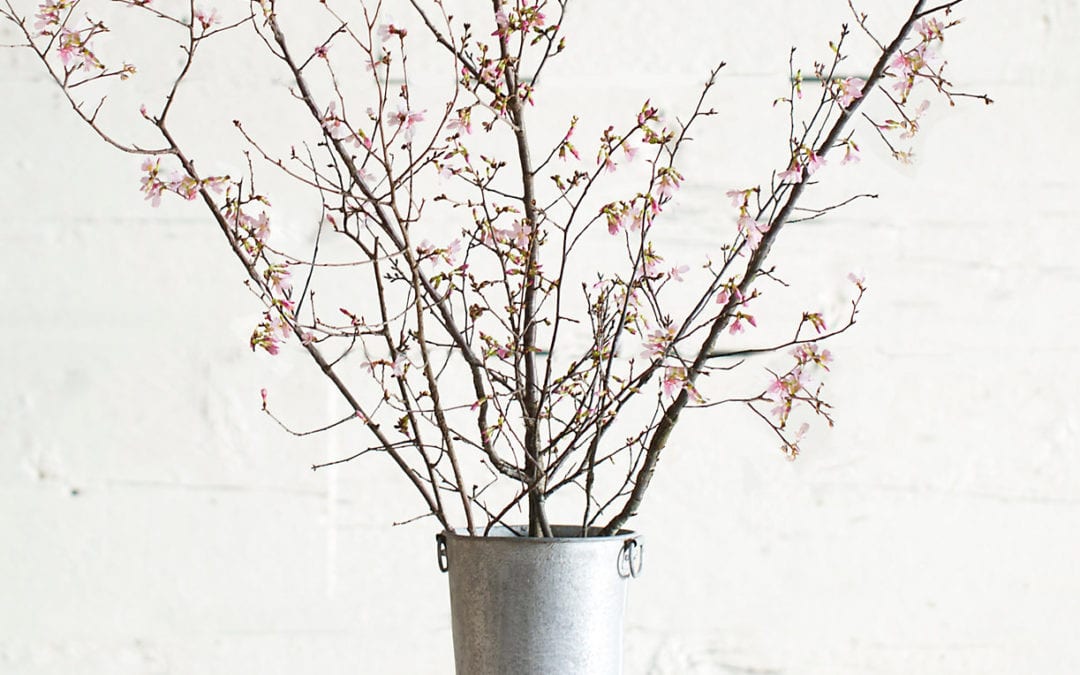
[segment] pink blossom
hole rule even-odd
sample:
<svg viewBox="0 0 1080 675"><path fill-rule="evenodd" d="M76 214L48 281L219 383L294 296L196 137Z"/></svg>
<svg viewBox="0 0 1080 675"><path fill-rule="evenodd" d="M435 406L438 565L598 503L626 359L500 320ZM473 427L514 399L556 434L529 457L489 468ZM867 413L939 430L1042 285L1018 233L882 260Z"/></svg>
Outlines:
<svg viewBox="0 0 1080 675"><path fill-rule="evenodd" d="M575 130L578 119L576 116L571 119L570 125L560 144L558 153L560 158L565 160L568 151L574 158L580 160L580 155L570 140Z"/></svg>
<svg viewBox="0 0 1080 675"><path fill-rule="evenodd" d="M684 177L671 167L663 167L658 173L658 181L656 191L657 199L670 199L679 187Z"/></svg>
<svg viewBox="0 0 1080 675"><path fill-rule="evenodd" d="M716 299L716 304L727 305L733 294L738 304L744 303L745 299L741 292L733 282L729 282L719 293Z"/></svg>
<svg viewBox="0 0 1080 675"><path fill-rule="evenodd" d="M271 265L265 270L263 275L273 291L280 296L293 288L290 280L291 274L285 265Z"/></svg>
<svg viewBox="0 0 1080 675"><path fill-rule="evenodd" d="M328 136L333 139L338 140L348 140L357 145L361 144L359 140L342 118L336 114L336 101L331 101L328 106L327 110L322 119L322 125ZM366 146L370 147L370 142L365 142Z"/></svg>
<svg viewBox="0 0 1080 675"><path fill-rule="evenodd" d="M507 14L501 5L495 13L495 19L497 26L496 30L490 35L504 37L508 35L510 31L510 23Z"/></svg>
<svg viewBox="0 0 1080 675"><path fill-rule="evenodd" d="M826 161L825 159L813 151L808 151L807 162L806 166L808 175L812 175L820 168L825 165Z"/></svg>
<svg viewBox="0 0 1080 675"><path fill-rule="evenodd" d="M386 113L386 122L392 127L398 127L403 134L403 137L406 142L411 142L415 131L415 125L419 122L424 120L424 113L427 111L410 111L404 99L398 99L396 110Z"/></svg>
<svg viewBox="0 0 1080 675"><path fill-rule="evenodd" d="M314 48L314 55L319 58L326 59L328 56L328 47L325 45L319 45Z"/></svg>
<svg viewBox="0 0 1080 675"><path fill-rule="evenodd" d="M778 175L779 180L783 183L797 184L802 182L802 177L803 167L797 159L793 159L788 169Z"/></svg>
<svg viewBox="0 0 1080 675"><path fill-rule="evenodd" d="M472 131L471 120L471 108L466 107L457 110L457 115L449 120L447 127L448 131L455 133L463 132L470 135Z"/></svg>
<svg viewBox="0 0 1080 675"><path fill-rule="evenodd" d="M789 398L802 389L802 385L796 373L791 373L782 377L774 376L773 380L767 388L767 393L784 398Z"/></svg>
<svg viewBox="0 0 1080 675"><path fill-rule="evenodd" d="M279 345L280 341L275 331L268 311L264 316L263 320L254 330L250 339L250 346L253 351L257 348L261 348L271 355L277 355L279 352Z"/></svg>
<svg viewBox="0 0 1080 675"><path fill-rule="evenodd" d="M160 159L147 157L142 164L141 170L147 173L140 181L142 186L141 190L146 193L146 199L151 201L151 205L156 208L160 205L161 197L164 190L165 186L158 178L160 167Z"/></svg>
<svg viewBox="0 0 1080 675"><path fill-rule="evenodd" d="M263 210L257 219L249 219L253 237L260 243L265 243L270 231L268 215Z"/></svg>
<svg viewBox="0 0 1080 675"><path fill-rule="evenodd" d="M60 23L60 12L68 8L71 4L71 0L60 0L56 2L47 2L40 5L38 13L35 16L34 30L40 35L52 35L51 28Z"/></svg>
<svg viewBox="0 0 1080 675"><path fill-rule="evenodd" d="M382 42L388 41L391 37L396 36L403 39L407 34L407 30L403 27L396 25L393 21L388 19L387 21L379 26L377 30L377 35Z"/></svg>
<svg viewBox="0 0 1080 675"><path fill-rule="evenodd" d="M616 235L625 227L625 223L627 212L627 207L623 204L613 202L603 207L601 213L606 217L608 232L612 235Z"/></svg>
<svg viewBox="0 0 1080 675"><path fill-rule="evenodd" d="M752 326L755 327L757 326L755 318L752 316L741 312L737 312L734 320L729 329L729 334L734 334L743 332L746 329L742 323L743 319Z"/></svg>
<svg viewBox="0 0 1080 675"><path fill-rule="evenodd" d="M490 84L495 84L502 74L502 67L499 61L486 60L484 65L480 72L480 79L484 82Z"/></svg>
<svg viewBox="0 0 1080 675"><path fill-rule="evenodd" d="M930 105L930 101L924 100L907 119L899 124L904 130L899 137L903 139L909 139L915 136L919 128L919 119L926 111Z"/></svg>
<svg viewBox="0 0 1080 675"><path fill-rule="evenodd" d="M890 63L890 67L899 71L898 76L904 78L908 77L911 73L913 69L913 64L911 59L906 52L898 52L894 57Z"/></svg>
<svg viewBox="0 0 1080 675"><path fill-rule="evenodd" d="M940 40L944 38L943 33L944 27L935 17L922 19L917 25L917 31L924 41L930 41L935 39Z"/></svg>
<svg viewBox="0 0 1080 675"><path fill-rule="evenodd" d="M403 376L407 367L409 362L406 356L403 352L399 352L392 364L392 371L394 375L399 378Z"/></svg>
<svg viewBox="0 0 1080 675"><path fill-rule="evenodd" d="M838 81L838 102L840 106L846 109L857 99L862 98L863 94L862 90L865 85L865 81L862 78L852 77Z"/></svg>
<svg viewBox="0 0 1080 675"><path fill-rule="evenodd" d="M650 106L650 102L648 99L643 106L642 110L637 114L637 124L640 126L644 126L645 122L652 120L657 119L657 114L658 112L656 108Z"/></svg>
<svg viewBox="0 0 1080 675"><path fill-rule="evenodd" d="M744 235L749 246L752 251L757 249L762 239L763 235L768 230L768 225L759 223L754 219L748 215L742 215L737 222L739 232Z"/></svg>
<svg viewBox="0 0 1080 675"><path fill-rule="evenodd" d="M622 145L623 151L627 158L627 161L633 161L636 157L638 153L638 149L630 143L628 141L624 141Z"/></svg>
<svg viewBox="0 0 1080 675"><path fill-rule="evenodd" d="M417 260L422 261L433 262L432 259L435 253L435 246L428 239L424 239L416 246Z"/></svg>
<svg viewBox="0 0 1080 675"><path fill-rule="evenodd" d="M683 275L689 271L689 266L685 265L676 266L671 268L668 273L669 278L679 282L685 281Z"/></svg>
<svg viewBox="0 0 1080 675"><path fill-rule="evenodd" d="M756 188L749 189L729 190L724 194L732 199L731 205L745 210L748 206L750 196L753 194Z"/></svg>
<svg viewBox="0 0 1080 675"><path fill-rule="evenodd" d="M804 313L804 320L810 322L818 334L824 332L827 328L825 321L821 314L817 312L812 313Z"/></svg>
<svg viewBox="0 0 1080 675"><path fill-rule="evenodd" d="M665 375L662 384L664 395L672 397L682 390L686 379L686 370L682 367L670 367L665 370Z"/></svg>
<svg viewBox="0 0 1080 675"><path fill-rule="evenodd" d="M521 30L527 32L534 28L539 28L543 26L546 18L537 5L534 3L523 6L520 11Z"/></svg>
<svg viewBox="0 0 1080 675"><path fill-rule="evenodd" d="M657 269L660 263L663 262L663 257L655 253L651 242L646 245L643 255L644 271L647 276L655 276L657 273Z"/></svg>
<svg viewBox="0 0 1080 675"><path fill-rule="evenodd" d="M645 349L640 356L651 359L663 357L675 335L675 330L671 327L651 331L644 342Z"/></svg>
<svg viewBox="0 0 1080 675"><path fill-rule="evenodd" d="M65 67L69 65L72 57L75 52L75 46L69 43L62 43L58 50L58 54L62 63Z"/></svg>
<svg viewBox="0 0 1080 675"><path fill-rule="evenodd" d="M673 366L665 369L665 373L662 383L663 392L665 396L672 397L685 390L693 402L698 403L704 402L704 399L689 380L686 368L679 366Z"/></svg>
<svg viewBox="0 0 1080 675"><path fill-rule="evenodd" d="M529 245L532 232L531 226L525 223L523 219L513 221L512 229L508 233L514 244L518 249L526 250Z"/></svg>
<svg viewBox="0 0 1080 675"><path fill-rule="evenodd" d="M205 32L207 30L213 25L221 21L217 8L213 8L208 12L204 9L196 9L195 13L195 17Z"/></svg>
<svg viewBox="0 0 1080 675"><path fill-rule="evenodd" d="M831 362L833 358L830 351L826 349L819 351L816 343L807 343L796 346L792 353L801 367L811 363L815 364L828 371L827 364ZM800 376L803 376L803 371L799 369Z"/></svg>
<svg viewBox="0 0 1080 675"><path fill-rule="evenodd" d="M850 162L860 162L859 149L856 143L849 139L844 143L845 149L845 154L841 162L841 166Z"/></svg>
<svg viewBox="0 0 1080 675"><path fill-rule="evenodd" d="M167 188L188 201L194 200L198 195L199 182L194 179L177 171L173 171L170 175L167 181Z"/></svg>
<svg viewBox="0 0 1080 675"><path fill-rule="evenodd" d="M202 180L202 184L216 194L221 194L229 180L228 176L213 176Z"/></svg>
<svg viewBox="0 0 1080 675"><path fill-rule="evenodd" d="M455 238L445 247L438 250L438 253L443 263L449 266L453 266L456 262L456 258L460 250L461 242L459 238Z"/></svg>

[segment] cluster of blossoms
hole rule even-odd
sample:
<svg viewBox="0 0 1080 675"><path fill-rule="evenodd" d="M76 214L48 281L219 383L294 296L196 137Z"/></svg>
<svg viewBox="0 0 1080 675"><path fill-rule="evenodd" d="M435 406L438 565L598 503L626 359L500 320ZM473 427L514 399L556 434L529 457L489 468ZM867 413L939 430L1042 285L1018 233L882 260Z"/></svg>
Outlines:
<svg viewBox="0 0 1080 675"><path fill-rule="evenodd" d="M661 390L664 396L673 398L685 389L694 403L704 402L703 398L689 378L687 368L683 365L672 364L664 367L661 383ZM674 327L668 326L650 332L643 342L644 349L640 357L655 361L665 359L671 350L676 334Z"/></svg>
<svg viewBox="0 0 1080 675"><path fill-rule="evenodd" d="M715 303L726 307L734 301L733 308L735 310L728 330L731 335L745 331L744 321L755 328L757 324L755 317L737 308L744 307L751 301L757 297L759 293L756 289L752 291L749 296L744 295L732 278L718 292Z"/></svg>
<svg viewBox="0 0 1080 675"><path fill-rule="evenodd" d="M335 140L350 142L356 147L371 148L371 141L362 130L354 131L344 119L337 112L335 101L331 101L322 117L321 122L324 130L329 137Z"/></svg>
<svg viewBox="0 0 1080 675"><path fill-rule="evenodd" d="M674 194L678 189L684 179L682 175L672 167L663 167L658 170L656 183L655 187L656 197L653 201L652 205L654 212L658 212L662 202L672 199Z"/></svg>
<svg viewBox="0 0 1080 675"><path fill-rule="evenodd" d="M688 393L691 402L696 403L704 403L705 399L698 391L696 387L690 380L688 376L687 369L683 366L669 366L665 368L663 379L661 383L663 393L665 396L673 398L684 390Z"/></svg>
<svg viewBox="0 0 1080 675"><path fill-rule="evenodd" d="M442 263L444 265L452 267L457 264L457 258L461 250L461 240L456 238L444 247L437 247L427 240L422 241L416 248L418 262L424 262L434 264Z"/></svg>
<svg viewBox="0 0 1080 675"><path fill-rule="evenodd" d="M664 257L656 253L652 242L647 242L642 252L642 267L638 270L635 280L643 277L652 280L658 280L669 279L678 282L684 281L683 275L690 271L689 265L675 265L663 270Z"/></svg>
<svg viewBox="0 0 1080 675"><path fill-rule="evenodd" d="M66 14L72 7L77 0L58 0L54 2L46 2L39 5L38 11L35 15L34 29L38 35L45 36L51 36L55 34L55 29L60 26Z"/></svg>
<svg viewBox="0 0 1080 675"><path fill-rule="evenodd" d="M208 11L204 8L196 8L195 13L195 19L199 24L203 32L208 31L212 26L221 22L221 18L217 9L213 8Z"/></svg>
<svg viewBox="0 0 1080 675"><path fill-rule="evenodd" d="M59 46L57 52L64 66L68 68L73 60L77 61L76 67L89 71L94 70L100 71L105 69L104 65L88 47L89 38L84 38L84 33L88 34L94 29L85 29L85 31L74 31L64 27L60 31Z"/></svg>
<svg viewBox="0 0 1080 675"><path fill-rule="evenodd" d="M395 135L400 133L405 143L411 143L416 130L415 125L424 120L424 115L426 111L418 111L410 110L407 103L404 98L399 98L396 103L394 109L389 112L385 116L388 127L393 130Z"/></svg>
<svg viewBox="0 0 1080 675"><path fill-rule="evenodd" d="M944 30L948 27L932 17L927 19L923 19L915 26L921 41L912 48L898 52L889 65L898 81L892 87L899 95L901 104L906 102L918 78L926 78L936 81L941 77L935 69L942 62L935 49L944 41Z"/></svg>
<svg viewBox="0 0 1080 675"><path fill-rule="evenodd" d="M477 213L473 215L479 231L479 241L491 250L500 250L499 246L504 247L513 266L519 266L522 261L521 254L527 253L533 233L533 227L523 218L515 218L509 228L501 228Z"/></svg>
<svg viewBox="0 0 1080 675"><path fill-rule="evenodd" d="M856 77L851 77L843 79L836 79L836 99L839 105L845 109L849 108L855 100L862 98L863 94L863 89L866 83L863 79Z"/></svg>
<svg viewBox="0 0 1080 675"><path fill-rule="evenodd" d="M781 184L797 184L813 174L826 164L825 159L812 148L805 145L793 147L791 158L785 170L776 175ZM846 111L858 100L863 98L866 81L860 77L834 78L830 87L826 81L824 67L821 63L815 65L815 72L818 78L822 79L822 87L829 87L829 94L839 107ZM840 143L845 146L845 154L841 162L843 164L859 160L858 153L859 147L849 138ZM797 71L793 76L793 90L797 98L802 98L802 71ZM783 101L791 102L789 98L779 98L773 104Z"/></svg>
<svg viewBox="0 0 1080 675"><path fill-rule="evenodd" d="M282 298L273 300L272 307L264 312L262 321L255 328L250 338L250 346L253 351L257 348L261 348L271 355L275 355L279 353L281 343L289 339L292 335L291 322L295 320L294 311L295 307L293 301Z"/></svg>
<svg viewBox="0 0 1080 675"><path fill-rule="evenodd" d="M508 12L506 4L502 4L495 13L496 29L491 35L506 39L515 31L526 33L532 32L541 33L545 24L546 18L536 1L523 3L517 7L511 7Z"/></svg>
<svg viewBox="0 0 1080 675"><path fill-rule="evenodd" d="M247 214L233 202L229 202L229 206L226 210L235 224L237 236L252 259L261 258L265 263L261 276L264 283L265 297L268 305L259 324L254 329L249 341L251 349L261 348L271 355L278 354L280 344L288 340L292 335L295 322L295 303L292 299L292 289L291 274L288 264L268 262L263 253L270 230L269 218L263 209L256 218ZM312 337L301 335L307 341Z"/></svg>
<svg viewBox="0 0 1080 675"><path fill-rule="evenodd" d="M929 100L924 100L912 111L907 113L900 119L888 119L883 122L876 125L880 130L900 130L900 139L912 139L918 132L920 119L930 106ZM894 150L894 155L904 154Z"/></svg>
<svg viewBox="0 0 1080 675"><path fill-rule="evenodd" d="M622 201L608 203L601 208L600 213L604 216L609 234L616 235L622 231L636 232L640 230L646 217L644 209L635 209L634 204Z"/></svg>
<svg viewBox="0 0 1080 675"><path fill-rule="evenodd" d="M826 160L811 148L801 145L794 154L786 170L776 175L781 183L797 184L803 181L804 176L809 177L826 164Z"/></svg>
<svg viewBox="0 0 1080 675"><path fill-rule="evenodd" d="M471 120L472 106L468 106L457 109L455 115L447 122L446 129L452 134L461 134L463 133L467 135L472 133L472 124Z"/></svg>
<svg viewBox="0 0 1080 675"><path fill-rule="evenodd" d="M761 223L751 216L749 203L751 196L760 192L759 186L753 188L727 191L725 195L732 199L732 206L739 208L739 215L737 222L739 234L743 236L751 251L755 251L759 246L763 236L769 229L769 222ZM721 303L726 304L726 297ZM718 302L722 301L718 298Z"/></svg>
<svg viewBox="0 0 1080 675"><path fill-rule="evenodd" d="M146 158L140 167L145 175L140 179L141 191L146 195L145 199L150 201L152 206L156 208L160 205L162 195L167 192L174 193L189 201L194 200L200 193L200 189L204 187L220 194L229 181L228 176L214 176L199 180L179 171L170 171L168 175L163 177L160 165L160 158Z"/></svg>
<svg viewBox="0 0 1080 675"><path fill-rule="evenodd" d="M828 349L820 349L816 343L804 343L794 348L791 354L796 360L794 367L783 375L773 375L773 379L766 391L766 397L775 404L771 411L781 429L785 428L796 402L801 401L809 402L819 412L822 404L818 396L820 384L815 387L815 378L818 370L828 370L828 363L832 361L832 356Z"/></svg>

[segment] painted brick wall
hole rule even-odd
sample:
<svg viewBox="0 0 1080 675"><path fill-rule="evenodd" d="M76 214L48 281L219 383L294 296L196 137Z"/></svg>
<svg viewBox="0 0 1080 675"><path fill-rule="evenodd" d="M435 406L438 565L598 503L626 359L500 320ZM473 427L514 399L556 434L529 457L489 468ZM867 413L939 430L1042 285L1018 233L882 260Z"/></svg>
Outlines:
<svg viewBox="0 0 1080 675"><path fill-rule="evenodd" d="M869 136L858 170L829 166L822 178L849 191L872 189L883 196L784 234L775 259L797 290L776 298L795 312L808 302L839 313L848 270L864 271L870 288L858 326L831 346L838 359L828 385L838 421L835 430L815 429L800 460L785 462L768 433L742 411L721 409L689 419L675 436L637 528L647 534L647 574L632 585L627 632L628 673L952 674L1075 673L1080 666L1075 627L1080 621L1080 483L1076 332L1080 325L1080 222L1075 207L1080 91L1073 59L1080 9L1076 0L964 2L967 24L948 38L954 81L995 97L996 106L933 104L912 168L898 168ZM310 464L347 453L363 442L347 434L298 439L285 435L259 412L258 390L267 386L299 428L323 422L339 405L299 355L264 358L245 348L258 308L218 235L196 209L170 203L151 211L137 194L138 159L112 152L79 124L25 53L0 49L0 299L0 673L15 675L450 673L451 649L445 579L436 571L431 524L390 527L413 513L391 468L376 460L312 474ZM714 103L721 113L704 127L684 169L689 181L663 244L674 258L714 245L728 210L722 191L761 181L782 152L785 119L769 105L784 89L788 46L799 43L808 62L848 17L846 3L585 0L569 16L570 48L542 93L537 125L554 124L576 109L593 128L651 98L669 111L685 110L710 64L727 60ZM254 55L238 50L215 55L229 66L198 75L190 94L257 124L267 113L249 109L252 93L281 80ZM904 3L862 2L885 33Z"/></svg>

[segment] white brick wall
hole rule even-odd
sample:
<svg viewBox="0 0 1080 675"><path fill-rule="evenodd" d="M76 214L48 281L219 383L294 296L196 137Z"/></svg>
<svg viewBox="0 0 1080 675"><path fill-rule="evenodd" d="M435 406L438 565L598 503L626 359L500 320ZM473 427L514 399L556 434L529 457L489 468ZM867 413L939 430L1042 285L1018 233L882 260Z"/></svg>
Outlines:
<svg viewBox="0 0 1080 675"><path fill-rule="evenodd" d="M801 460L788 464L753 419L736 410L692 416L677 434L636 528L647 534L647 574L633 584L628 629L629 673L947 674L1074 673L1080 665L1074 627L1080 623L1078 409L1076 398L1080 223L1075 211L1078 86L1071 43L1080 27L1076 0L963 3L968 23L948 38L954 81L995 97L997 106L933 107L914 169L899 171L868 136L858 171L828 167L827 180L883 193L817 225L786 232L775 258L809 301L836 308L848 269L864 269L870 288L858 327L831 346L839 358L828 386L840 421L833 431L816 430ZM258 309L216 232L197 209L171 203L150 211L137 192L137 160L111 151L80 126L25 53L1 50L0 244L0 552L0 673L21 674L451 673L446 582L435 567L432 524L389 527L414 512L391 468L376 461L313 474L309 464L345 453L361 442L347 434L297 440L282 433L259 412L258 389L267 385L296 426L319 423L336 404L303 358L252 356L245 342ZM690 182L668 248L690 252L715 239L705 219L727 205L721 191L761 180L782 146L782 121L768 107L784 86L787 46L797 41L809 60L847 17L845 2L807 3L588 1L573 9L569 51L540 99L559 115L575 106L594 127L652 97L673 111L687 104L708 65L726 59L716 103L722 114L703 128L686 170ZM215 102L229 115L275 75L258 71ZM882 27L901 14L903 3L862 2ZM230 83L227 68L200 76L191 95ZM259 62L238 52L230 63Z"/></svg>

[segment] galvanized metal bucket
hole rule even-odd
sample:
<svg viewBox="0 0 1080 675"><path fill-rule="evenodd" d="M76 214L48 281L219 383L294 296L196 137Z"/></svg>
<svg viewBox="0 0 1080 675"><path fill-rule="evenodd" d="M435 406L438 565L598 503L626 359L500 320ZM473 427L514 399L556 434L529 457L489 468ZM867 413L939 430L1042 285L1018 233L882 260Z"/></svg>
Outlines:
<svg viewBox="0 0 1080 675"><path fill-rule="evenodd" d="M457 675L617 675L622 674L623 620L628 580L641 572L642 550L640 536L627 530L610 537L581 537L580 526L552 526L554 538L527 538L519 528L493 528L488 537L471 537L460 531L437 534L439 569L448 572L456 669Z"/></svg>

